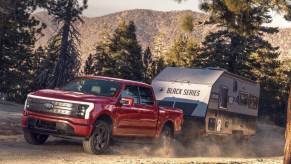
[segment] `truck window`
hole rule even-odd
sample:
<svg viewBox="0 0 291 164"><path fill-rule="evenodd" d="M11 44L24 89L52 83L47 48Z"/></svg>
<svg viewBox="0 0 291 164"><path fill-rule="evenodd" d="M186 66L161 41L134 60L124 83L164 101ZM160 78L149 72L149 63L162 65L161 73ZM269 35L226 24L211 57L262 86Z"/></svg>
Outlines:
<svg viewBox="0 0 291 164"><path fill-rule="evenodd" d="M239 97L239 104L242 105L247 105L248 103L248 94L243 92L240 92Z"/></svg>
<svg viewBox="0 0 291 164"><path fill-rule="evenodd" d="M221 87L220 90L219 106L219 107L223 108L227 108L228 100L228 88L226 87Z"/></svg>
<svg viewBox="0 0 291 164"><path fill-rule="evenodd" d="M72 81L66 85L61 88L61 90L76 92L86 93L91 94L98 96L112 97L115 96L120 87L120 84L116 82L107 80L95 79L91 79L79 78Z"/></svg>
<svg viewBox="0 0 291 164"><path fill-rule="evenodd" d="M127 85L121 95L122 98L127 97L133 98L134 100L134 104L139 104L139 96L138 87L136 86L128 85L128 87Z"/></svg>
<svg viewBox="0 0 291 164"><path fill-rule="evenodd" d="M259 108L258 107L258 98L255 96L250 94L249 97L248 104L248 108L255 109Z"/></svg>
<svg viewBox="0 0 291 164"><path fill-rule="evenodd" d="M153 94L151 89L149 88L143 87L139 87L140 97L140 104L147 105L153 105L154 103Z"/></svg>
<svg viewBox="0 0 291 164"><path fill-rule="evenodd" d="M177 102L175 102L175 108L178 108L183 110L184 115L189 116L191 116L193 112L197 106L197 104L195 103Z"/></svg>

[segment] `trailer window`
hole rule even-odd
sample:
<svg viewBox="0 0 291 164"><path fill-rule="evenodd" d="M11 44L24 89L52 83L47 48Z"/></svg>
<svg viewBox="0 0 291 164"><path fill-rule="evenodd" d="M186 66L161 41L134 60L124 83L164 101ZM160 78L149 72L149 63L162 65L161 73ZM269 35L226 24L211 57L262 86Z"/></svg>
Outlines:
<svg viewBox="0 0 291 164"><path fill-rule="evenodd" d="M219 107L223 108L227 108L228 100L228 88L226 87L222 87L220 90L220 97L219 101L220 99L219 103Z"/></svg>
<svg viewBox="0 0 291 164"><path fill-rule="evenodd" d="M238 88L238 83L235 79L233 82L233 92L237 92Z"/></svg>
<svg viewBox="0 0 291 164"><path fill-rule="evenodd" d="M219 94L214 92L212 92L210 98L214 100L218 100L219 98Z"/></svg>
<svg viewBox="0 0 291 164"><path fill-rule="evenodd" d="M164 100L158 102L159 106L164 107L168 107L172 108L174 104L174 102L172 101L162 101Z"/></svg>
<svg viewBox="0 0 291 164"><path fill-rule="evenodd" d="M253 95L249 95L248 106L248 108L255 109L259 108L258 107L258 98L257 97Z"/></svg>
<svg viewBox="0 0 291 164"><path fill-rule="evenodd" d="M246 93L240 92L239 97L239 104L242 105L247 105L248 103L248 94Z"/></svg>
<svg viewBox="0 0 291 164"><path fill-rule="evenodd" d="M175 102L175 108L178 108L183 110L184 115L189 116L191 116L193 112L197 106L197 104L195 103L177 102Z"/></svg>
<svg viewBox="0 0 291 164"><path fill-rule="evenodd" d="M225 128L229 128L229 121L225 121Z"/></svg>
<svg viewBox="0 0 291 164"><path fill-rule="evenodd" d="M214 118L209 118L208 125L208 130L214 131L216 127L216 119Z"/></svg>

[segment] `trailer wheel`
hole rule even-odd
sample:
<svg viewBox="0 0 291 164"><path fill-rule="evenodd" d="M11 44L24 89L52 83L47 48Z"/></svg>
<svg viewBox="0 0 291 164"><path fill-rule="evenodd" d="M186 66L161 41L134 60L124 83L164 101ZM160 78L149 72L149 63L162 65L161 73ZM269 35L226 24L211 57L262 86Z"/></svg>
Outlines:
<svg viewBox="0 0 291 164"><path fill-rule="evenodd" d="M104 121L98 120L96 123L94 130L92 134L89 138L88 140L83 141L83 148L85 152L92 154L100 154L104 153L108 150L111 136L110 125Z"/></svg>
<svg viewBox="0 0 291 164"><path fill-rule="evenodd" d="M27 143L34 145L41 145L45 143L49 136L50 135L45 135L41 134L33 133L28 130L24 130L23 133L24 131L24 137Z"/></svg>

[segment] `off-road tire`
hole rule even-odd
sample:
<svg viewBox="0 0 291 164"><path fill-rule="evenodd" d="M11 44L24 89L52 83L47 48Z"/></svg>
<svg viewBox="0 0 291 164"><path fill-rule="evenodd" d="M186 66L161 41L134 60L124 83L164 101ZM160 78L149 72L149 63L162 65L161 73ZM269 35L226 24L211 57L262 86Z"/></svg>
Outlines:
<svg viewBox="0 0 291 164"><path fill-rule="evenodd" d="M166 147L170 147L173 143L174 139L174 131L171 127L171 126L166 125L163 129L161 133L160 140L160 144L161 142L162 146Z"/></svg>
<svg viewBox="0 0 291 164"><path fill-rule="evenodd" d="M32 132L28 130L24 130L23 133L24 131L24 139L25 139L27 143L34 145L41 145L45 143L49 136L49 135L40 134L36 133L32 133Z"/></svg>
<svg viewBox="0 0 291 164"><path fill-rule="evenodd" d="M84 141L83 142L83 148L86 153L95 154L102 154L106 152L108 150L110 142L111 134L111 130L110 126L107 122L101 121L98 120L95 125L95 126L94 130L89 138Z"/></svg>

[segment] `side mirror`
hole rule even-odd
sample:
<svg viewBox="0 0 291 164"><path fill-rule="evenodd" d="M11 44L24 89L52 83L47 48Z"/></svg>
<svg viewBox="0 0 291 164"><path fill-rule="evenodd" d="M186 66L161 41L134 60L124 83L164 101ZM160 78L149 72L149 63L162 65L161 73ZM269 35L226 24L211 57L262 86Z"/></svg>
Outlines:
<svg viewBox="0 0 291 164"><path fill-rule="evenodd" d="M123 97L125 98L121 98L120 103L121 105L128 106L133 106L134 102L134 99L130 97Z"/></svg>

